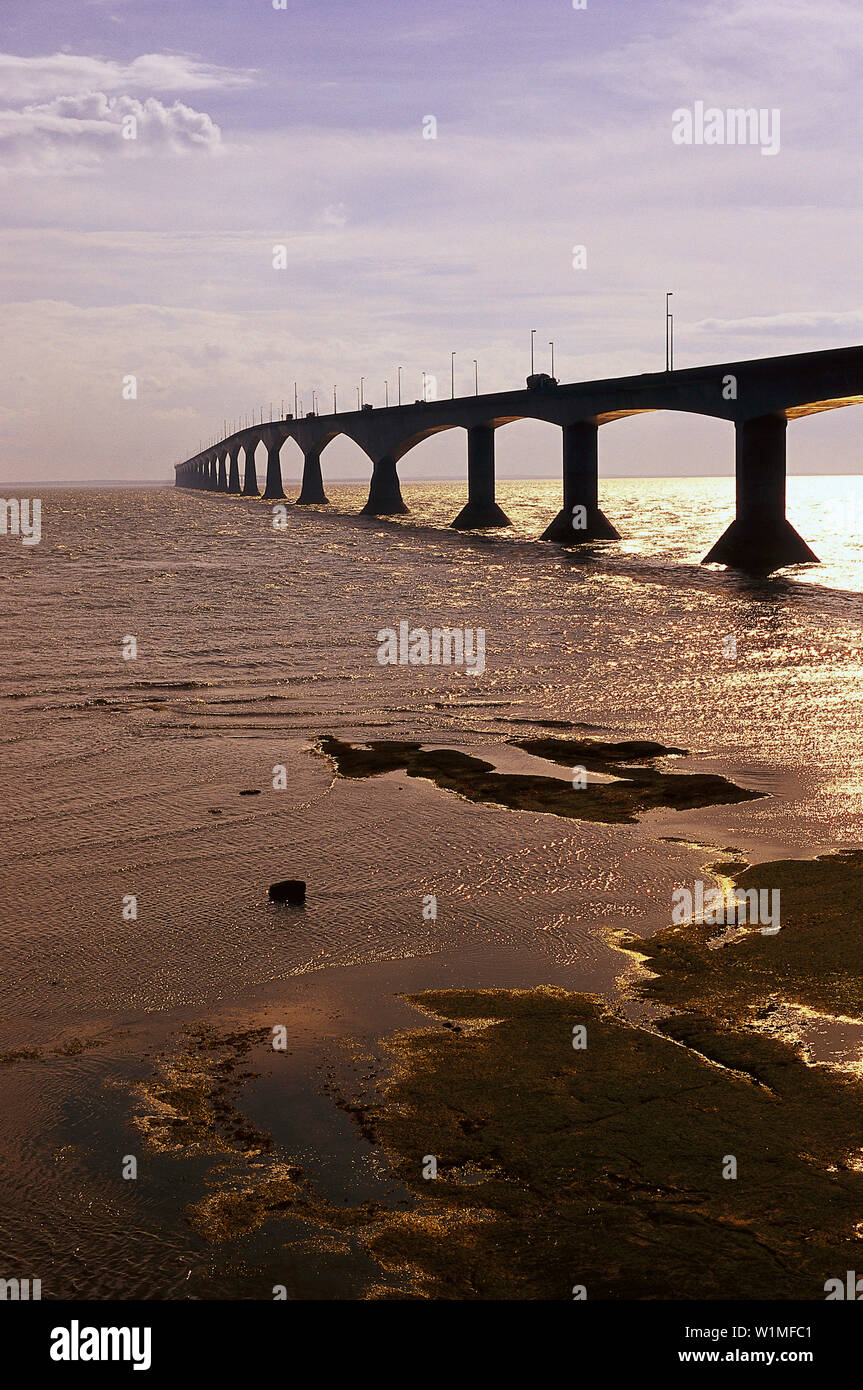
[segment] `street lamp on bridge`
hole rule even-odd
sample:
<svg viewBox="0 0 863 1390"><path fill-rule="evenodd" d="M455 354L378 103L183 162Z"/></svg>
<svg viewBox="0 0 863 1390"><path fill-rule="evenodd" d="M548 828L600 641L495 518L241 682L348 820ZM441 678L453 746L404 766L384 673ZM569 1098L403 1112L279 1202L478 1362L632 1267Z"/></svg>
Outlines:
<svg viewBox="0 0 863 1390"><path fill-rule="evenodd" d="M473 364L475 368L475 395L479 396L478 395L478 363L477 359L473 359Z"/></svg>
<svg viewBox="0 0 863 1390"><path fill-rule="evenodd" d="M456 351L451 351L451 398L454 399L454 360L456 355Z"/></svg>
<svg viewBox="0 0 863 1390"><path fill-rule="evenodd" d="M534 364L535 336L538 330L534 329L531 332L530 344L531 342L531 375L534 375Z"/></svg>
<svg viewBox="0 0 863 1390"><path fill-rule="evenodd" d="M673 314L670 310L669 302L671 297L673 297L673 292L666 292L666 371L673 371Z"/></svg>
<svg viewBox="0 0 863 1390"><path fill-rule="evenodd" d="M402 365L397 368L398 380L398 404L401 405L401 376L403 369Z"/></svg>

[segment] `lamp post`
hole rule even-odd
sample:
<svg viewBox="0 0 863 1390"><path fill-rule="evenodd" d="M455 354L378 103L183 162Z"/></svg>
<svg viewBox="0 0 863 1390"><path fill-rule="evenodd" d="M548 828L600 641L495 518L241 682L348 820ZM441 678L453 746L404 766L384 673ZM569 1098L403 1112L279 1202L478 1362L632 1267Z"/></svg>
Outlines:
<svg viewBox="0 0 863 1390"><path fill-rule="evenodd" d="M673 292L666 292L666 371L673 371L673 314L670 310L669 298L673 297Z"/></svg>
<svg viewBox="0 0 863 1390"><path fill-rule="evenodd" d="M360 382L360 408L362 408L364 404L364 384L365 378L361 375Z"/></svg>
<svg viewBox="0 0 863 1390"><path fill-rule="evenodd" d="M388 409L388 380L385 380L385 405Z"/></svg>
<svg viewBox="0 0 863 1390"><path fill-rule="evenodd" d="M398 381L398 404L401 405L401 378L403 367L399 366L397 369Z"/></svg>
<svg viewBox="0 0 863 1390"><path fill-rule="evenodd" d="M337 415L337 389L334 383L333 390L333 413Z"/></svg>
<svg viewBox="0 0 863 1390"><path fill-rule="evenodd" d="M550 340L549 344L551 351L551 377L554 378L554 342Z"/></svg>
<svg viewBox="0 0 863 1390"><path fill-rule="evenodd" d="M454 399L454 360L457 352L453 351L451 353L451 399Z"/></svg>
<svg viewBox="0 0 863 1390"><path fill-rule="evenodd" d="M427 374L424 370L422 373L422 399L424 403L426 400L426 378Z"/></svg>
<svg viewBox="0 0 863 1390"><path fill-rule="evenodd" d="M356 389L357 393L357 409L359 412L361 403L360 400L360 388L358 385Z"/></svg>
<svg viewBox="0 0 863 1390"><path fill-rule="evenodd" d="M477 359L473 359L473 364L475 368L475 395L478 396L478 363Z"/></svg>
<svg viewBox="0 0 863 1390"><path fill-rule="evenodd" d="M533 329L531 332L531 375L534 375L534 341L537 330Z"/></svg>
<svg viewBox="0 0 863 1390"><path fill-rule="evenodd" d="M297 383L295 380L294 385L294 406L295 408L294 413L296 419L298 415L298 400L297 387Z"/></svg>

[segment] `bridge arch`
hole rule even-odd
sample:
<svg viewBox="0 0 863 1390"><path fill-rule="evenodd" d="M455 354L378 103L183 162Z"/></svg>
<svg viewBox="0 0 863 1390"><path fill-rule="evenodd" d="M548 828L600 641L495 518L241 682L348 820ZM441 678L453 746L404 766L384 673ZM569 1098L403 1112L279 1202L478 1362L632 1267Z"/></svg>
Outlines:
<svg viewBox="0 0 863 1390"><path fill-rule="evenodd" d="M332 444L337 442L337 454L342 453L345 448L351 457L357 450L362 454L368 466L371 462L366 453L346 431L333 428L318 435L303 450L303 469L300 493L297 499L297 505L327 505L329 500L324 489L322 459L324 454ZM328 466L334 462L332 453L328 461Z"/></svg>
<svg viewBox="0 0 863 1390"><path fill-rule="evenodd" d="M292 435L286 434L278 438L279 480L282 495L285 496L285 490L293 491L298 484L293 480L302 476L303 466L303 453L297 441Z"/></svg>

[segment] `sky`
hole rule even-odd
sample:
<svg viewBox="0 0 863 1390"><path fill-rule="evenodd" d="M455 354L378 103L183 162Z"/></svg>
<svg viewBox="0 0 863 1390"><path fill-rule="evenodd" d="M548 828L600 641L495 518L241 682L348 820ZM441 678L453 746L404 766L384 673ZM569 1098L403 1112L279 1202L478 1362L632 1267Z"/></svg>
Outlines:
<svg viewBox="0 0 863 1390"><path fill-rule="evenodd" d="M401 364L405 399L419 397L424 370L447 396L454 350L457 394L473 391L476 358L481 391L523 385L535 328L538 369L548 370L553 339L556 375L567 382L664 368L666 290L673 290L677 367L863 343L859 204L863 35L857 0L637 0L530 0L363 0L75 0L4 0L0 25L0 291L4 324L0 368L0 482L172 479L174 465L244 414L293 409L294 381L304 404L354 406L361 375L365 399L381 406ZM610 475L729 474L733 468L733 426L669 412L615 422L600 431L600 471ZM863 419L853 407L792 423L788 463L794 473L860 472ZM780 112L778 153L754 144L675 144L675 113L696 105ZM553 476L560 471L560 434L553 426L521 422L496 433L501 476ZM453 430L421 444L399 463L402 479L465 476L465 433ZM335 440L323 455L324 478L368 478L369 463L351 442ZM284 476L299 476L299 463L285 445Z"/></svg>

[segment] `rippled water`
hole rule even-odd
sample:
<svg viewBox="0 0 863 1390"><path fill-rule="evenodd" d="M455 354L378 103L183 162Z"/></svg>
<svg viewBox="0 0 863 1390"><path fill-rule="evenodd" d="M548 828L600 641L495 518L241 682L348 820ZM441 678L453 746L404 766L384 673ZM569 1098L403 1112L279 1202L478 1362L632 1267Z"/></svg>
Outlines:
<svg viewBox="0 0 863 1390"><path fill-rule="evenodd" d="M560 503L557 483L501 483L498 497L514 523L512 531L469 536L446 529L465 498L461 484L404 484L410 515L391 520L358 517L365 490L328 486L330 509L290 509L282 531L265 502L162 489L44 490L41 545L0 537L4 866L0 905L0 1049L35 1048L41 1059L0 1067L5 1133L2 1234L5 1250L54 1278L54 1293L182 1295L187 1263L205 1258L168 1218L173 1188L163 1174L150 1195L104 1176L130 1144L128 1084L148 1072L151 1049L189 1018L245 1015L290 999L310 1058L323 1058L326 1042L404 1023L395 992L439 983L527 985L544 981L612 992L624 966L608 935L622 925L646 934L666 922L672 886L706 861L693 842L735 847L759 858L863 844L859 742L863 693L863 479L789 479L789 516L824 563L755 582L697 564L732 516L732 485L727 480L608 480L602 504L625 538L618 544L567 552L537 539ZM486 751L550 718L660 740L691 750L681 766L721 772L768 796L702 812L653 814L636 827L592 825L474 805L404 776L340 783L312 746L315 736L402 737ZM453 667L380 667L377 631L399 624L485 628L488 666L481 677ZM321 1153L342 1151L346 1137L309 1099L296 1101L295 1132ZM295 875L310 882L307 911L291 917L265 901L269 881ZM436 893L439 921L422 920L421 897ZM273 789L273 768L286 766L288 789ZM123 660L125 637L136 637L138 659ZM75 1038L100 1045L65 1057ZM127 895L137 897L137 919L122 914Z"/></svg>

